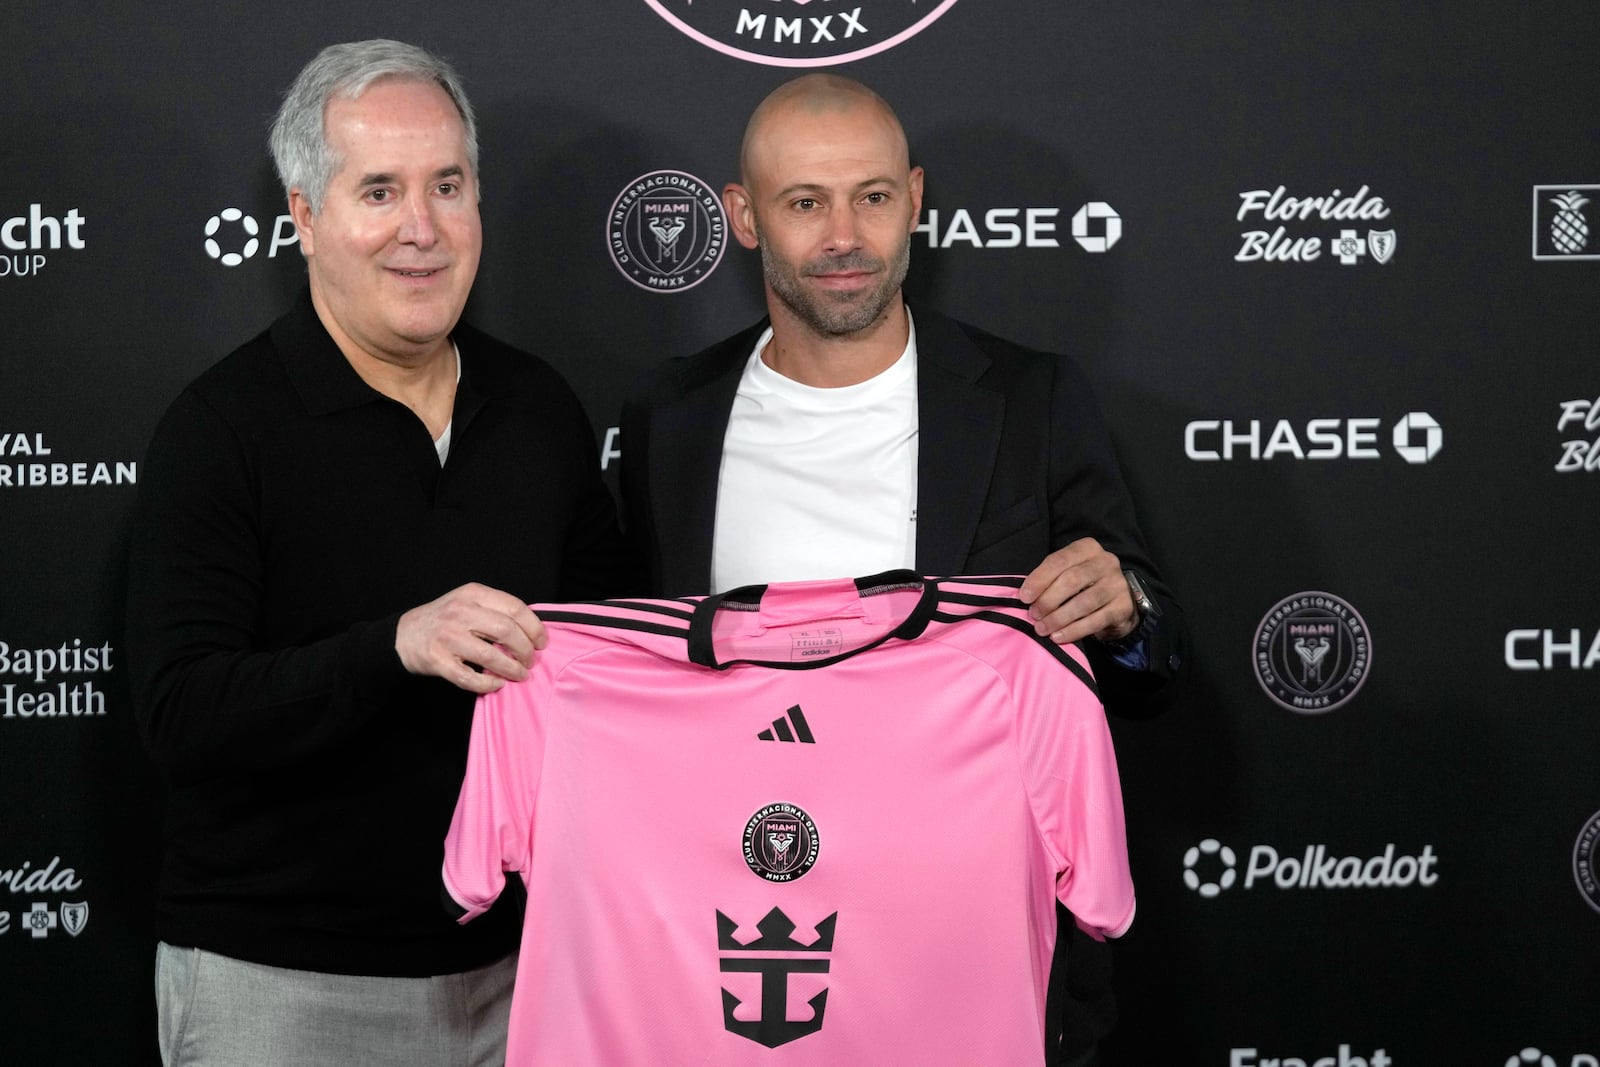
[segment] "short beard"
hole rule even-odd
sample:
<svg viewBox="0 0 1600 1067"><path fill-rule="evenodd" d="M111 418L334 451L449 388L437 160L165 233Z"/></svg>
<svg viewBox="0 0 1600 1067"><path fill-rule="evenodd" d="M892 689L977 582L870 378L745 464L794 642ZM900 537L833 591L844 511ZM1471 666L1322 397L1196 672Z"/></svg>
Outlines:
<svg viewBox="0 0 1600 1067"><path fill-rule="evenodd" d="M910 235L906 235L888 264L858 249L841 256L818 258L806 264L798 272L788 263L772 253L764 236L758 232L764 275L769 287L796 316L817 334L829 337L843 337L861 332L877 322L901 287L908 272ZM850 270L878 271L879 283L873 288L848 294L808 292L801 284L801 277Z"/></svg>

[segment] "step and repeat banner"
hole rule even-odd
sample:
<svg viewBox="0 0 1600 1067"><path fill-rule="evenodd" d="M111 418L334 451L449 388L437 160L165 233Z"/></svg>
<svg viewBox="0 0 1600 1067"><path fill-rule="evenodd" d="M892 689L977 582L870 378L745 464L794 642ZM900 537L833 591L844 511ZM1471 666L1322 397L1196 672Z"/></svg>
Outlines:
<svg viewBox="0 0 1600 1067"><path fill-rule="evenodd" d="M748 112L776 84L807 68L836 68L868 82L897 107L928 183L907 298L1036 347L1074 353L1097 388L1158 560L1186 606L1194 641L1189 681L1160 717L1115 722L1141 910L1115 957L1121 1018L1106 1063L1211 1067L1598 1067L1600 1041L1600 10L1592 3L1113 4L1064 0L613 0L603 3L336 4L293 12L230 2L95 7L12 0L0 16L7 54L0 73L0 837L0 1063L147 1064L155 1061L151 917L163 791L135 736L123 657L122 612L128 517L154 422L185 382L279 315L303 283L304 265L265 148L267 125L285 86L320 47L386 35L423 45L454 61L480 114L485 254L467 317L562 369L587 405L609 477L629 446L614 429L623 392L641 369L724 337L762 314L759 262L733 243L719 202ZM644 216L664 201L689 223L669 241Z"/></svg>

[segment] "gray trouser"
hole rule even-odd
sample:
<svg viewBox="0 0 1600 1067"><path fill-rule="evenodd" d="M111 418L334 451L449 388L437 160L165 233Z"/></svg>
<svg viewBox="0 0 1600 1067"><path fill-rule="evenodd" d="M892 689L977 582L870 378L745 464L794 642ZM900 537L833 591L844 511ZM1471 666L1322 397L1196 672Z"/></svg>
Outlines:
<svg viewBox="0 0 1600 1067"><path fill-rule="evenodd" d="M160 1050L165 1067L315 1067L360 1067L367 1064L400 1067L488 1067L504 1063L516 955L476 971L426 978L395 978L336 975L263 966L192 948L181 948L162 943L156 951L156 982Z"/></svg>

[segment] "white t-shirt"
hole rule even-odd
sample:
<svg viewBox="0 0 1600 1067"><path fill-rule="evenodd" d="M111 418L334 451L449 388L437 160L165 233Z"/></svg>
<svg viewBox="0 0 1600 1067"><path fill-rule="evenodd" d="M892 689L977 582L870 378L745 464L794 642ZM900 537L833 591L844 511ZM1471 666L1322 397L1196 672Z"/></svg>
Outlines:
<svg viewBox="0 0 1600 1067"><path fill-rule="evenodd" d="M915 330L911 327L905 351L895 363L868 381L839 388L812 388L781 375L759 357L771 337L770 328L758 339L741 377L725 436L717 499L711 578L714 591L773 582L866 575L899 568L915 568L918 422Z"/></svg>

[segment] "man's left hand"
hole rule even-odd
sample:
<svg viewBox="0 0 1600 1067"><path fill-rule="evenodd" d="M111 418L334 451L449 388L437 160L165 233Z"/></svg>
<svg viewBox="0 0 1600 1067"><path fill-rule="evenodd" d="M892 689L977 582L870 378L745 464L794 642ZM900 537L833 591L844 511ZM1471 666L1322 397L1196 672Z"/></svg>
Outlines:
<svg viewBox="0 0 1600 1067"><path fill-rule="evenodd" d="M1030 609L1037 633L1061 645L1089 637L1107 641L1125 637L1137 627L1139 618L1118 558L1093 538L1079 539L1048 555L1024 580L1018 596Z"/></svg>

